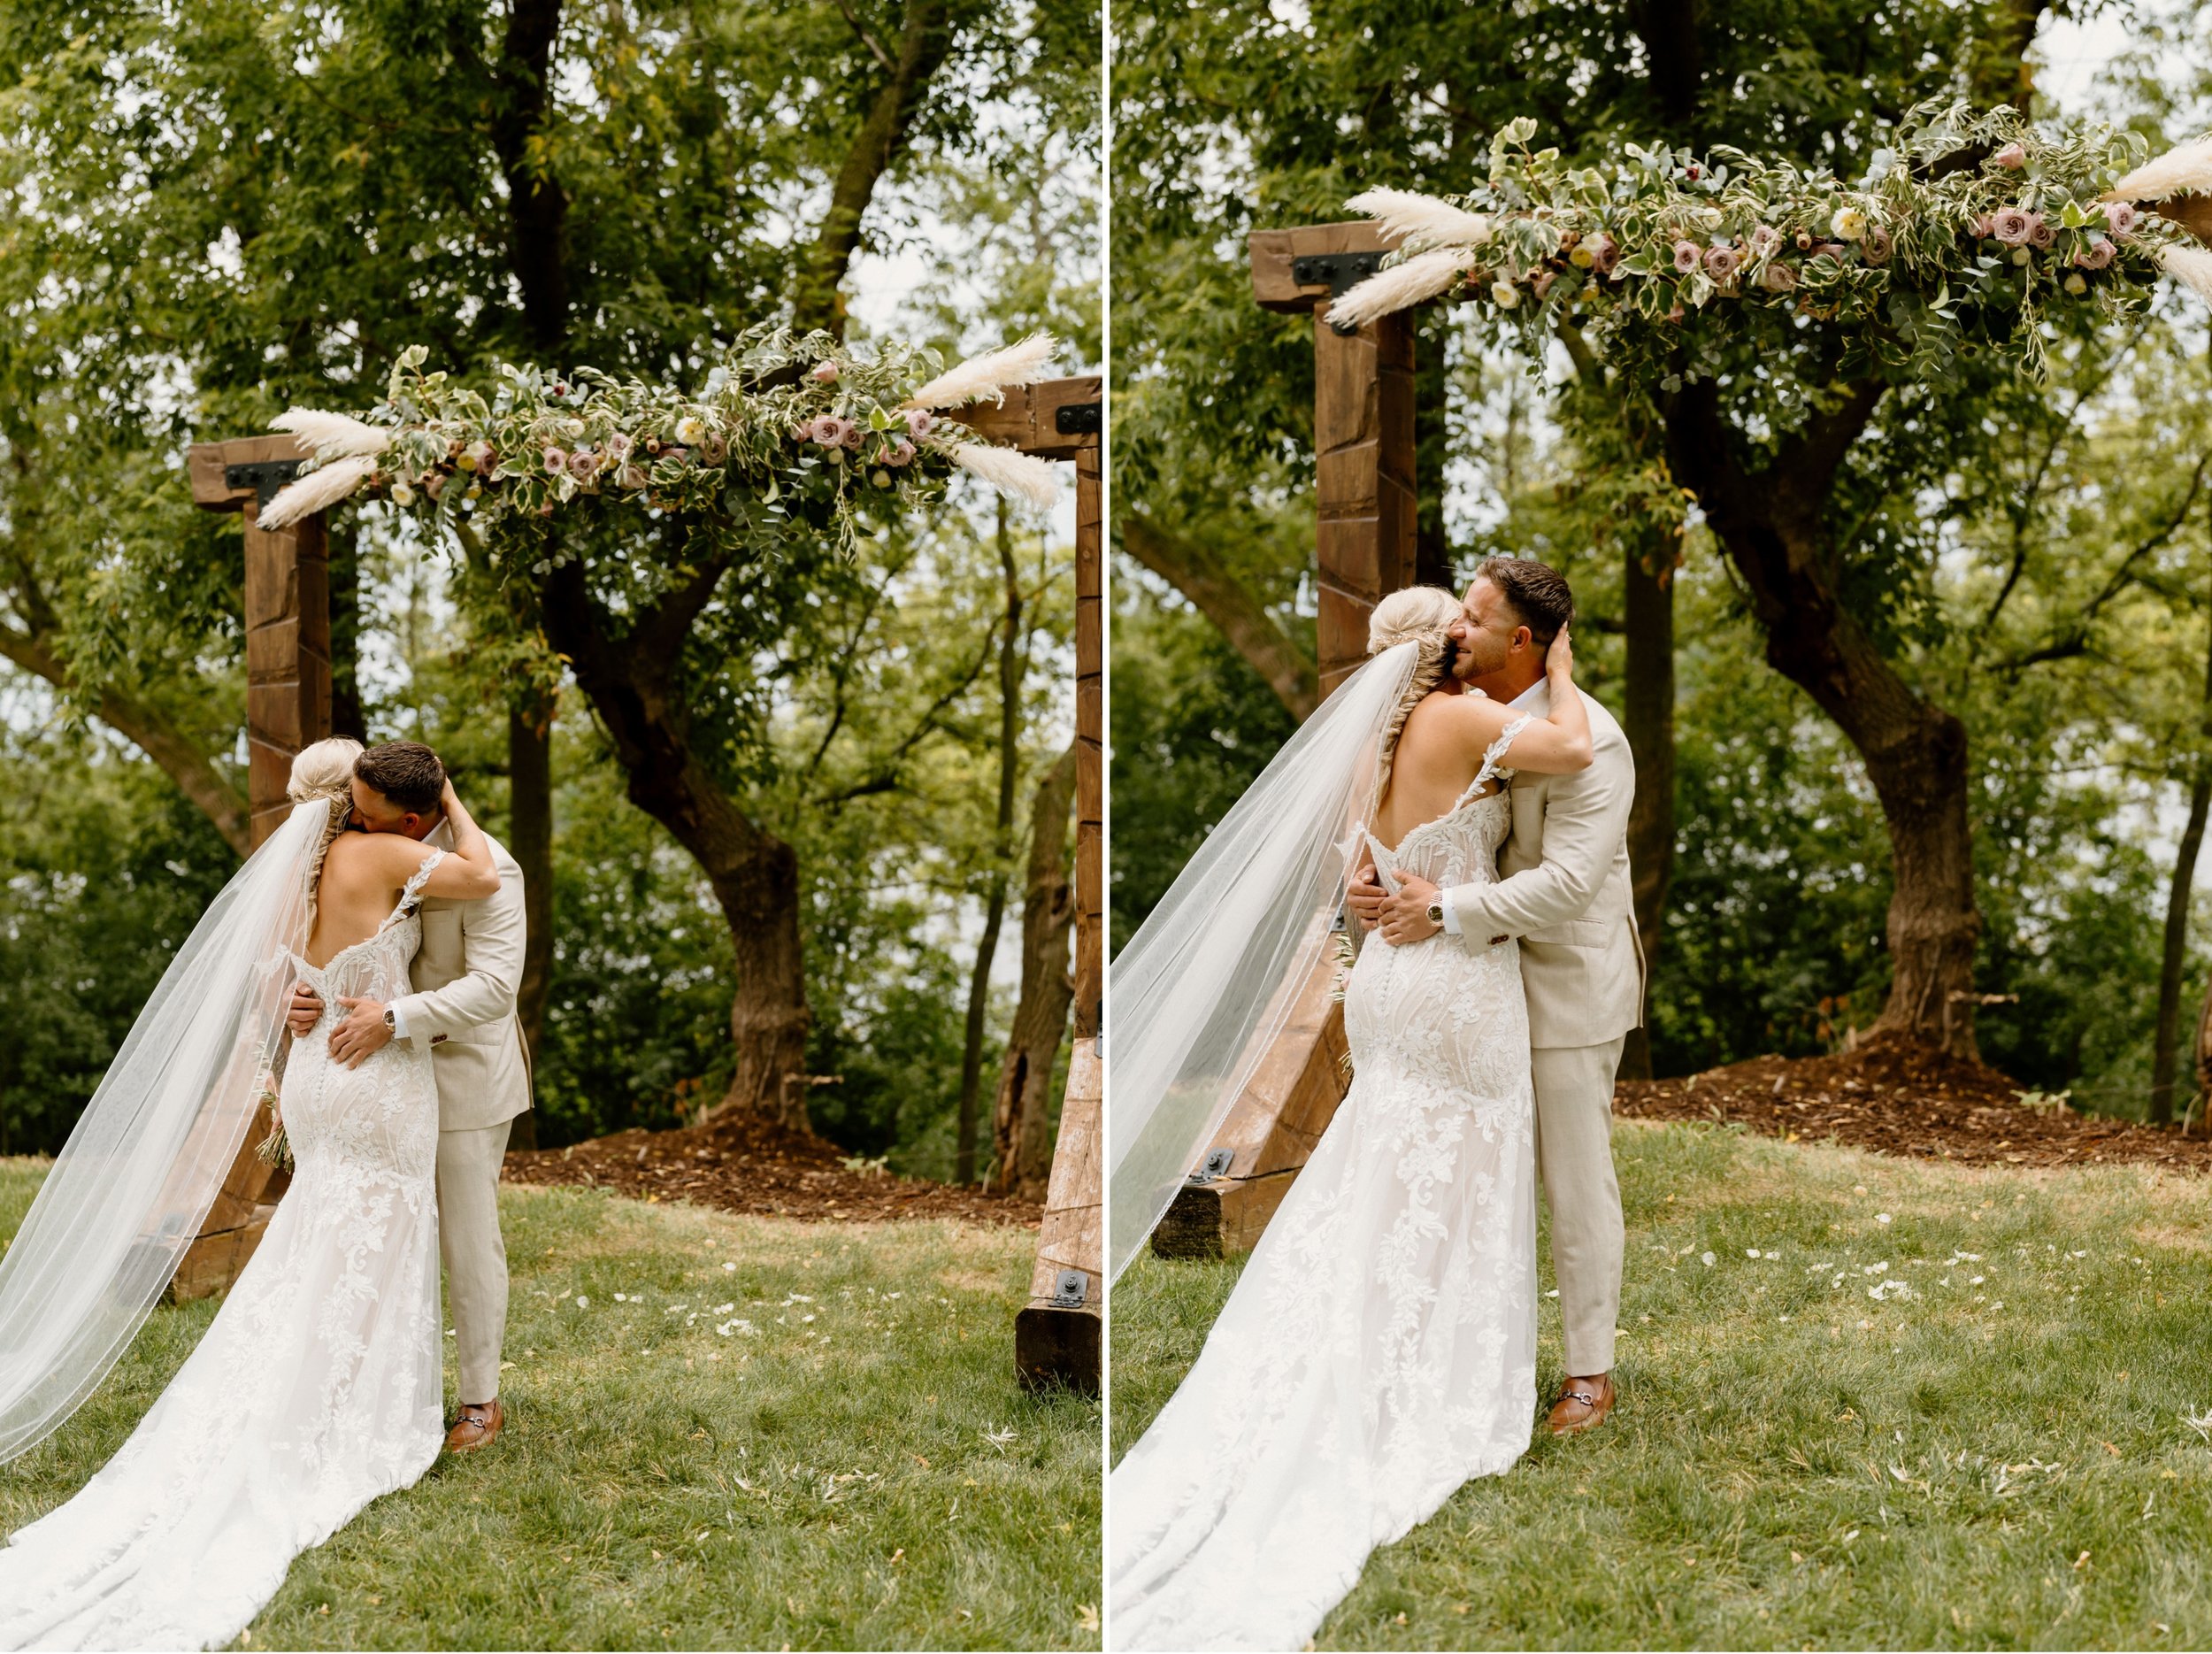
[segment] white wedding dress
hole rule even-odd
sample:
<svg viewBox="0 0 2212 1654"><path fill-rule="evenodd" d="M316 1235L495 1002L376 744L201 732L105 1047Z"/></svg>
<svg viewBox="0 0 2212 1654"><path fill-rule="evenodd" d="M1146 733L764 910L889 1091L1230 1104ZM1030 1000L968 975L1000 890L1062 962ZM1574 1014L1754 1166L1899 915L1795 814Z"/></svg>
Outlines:
<svg viewBox="0 0 2212 1654"><path fill-rule="evenodd" d="M1300 1650L1356 1582L1369 1554L1427 1520L1467 1479L1505 1472L1528 1448L1535 1408L1535 1265L1533 1113L1527 1017L1514 942L1474 956L1443 935L1402 947L1370 935L1345 986L1345 1026L1355 1071L1349 1092L1261 1239L1186 1381L1110 1475L1110 1637L1118 1650ZM1493 880L1510 814L1502 791L1477 796L1525 719L1509 727L1453 810L1407 833L1390 861L1442 887Z"/></svg>
<svg viewBox="0 0 2212 1654"><path fill-rule="evenodd" d="M351 1071L330 1058L326 1041L341 995L392 1000L408 992L408 967L420 942L419 889L444 852L428 857L380 930L317 968L293 954L290 967L319 989L326 1010L315 1031L292 1042L282 1083L282 1109L296 1172L260 1244L197 1346L117 1455L69 1502L17 1532L0 1551L0 1649L204 1649L233 1641L279 1589L295 1556L326 1541L374 1498L411 1484L436 1460L443 1438L435 1189L439 1104L428 1046L393 1041Z"/></svg>

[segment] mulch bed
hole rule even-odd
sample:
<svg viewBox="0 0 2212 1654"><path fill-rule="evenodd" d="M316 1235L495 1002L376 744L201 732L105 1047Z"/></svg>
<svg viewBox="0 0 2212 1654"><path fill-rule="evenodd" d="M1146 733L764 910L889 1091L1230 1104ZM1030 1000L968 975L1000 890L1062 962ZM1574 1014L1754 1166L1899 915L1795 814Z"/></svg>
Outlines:
<svg viewBox="0 0 2212 1654"><path fill-rule="evenodd" d="M1809 1058L1759 1058L1682 1080L1618 1082L1615 1112L1631 1119L1735 1122L1772 1136L1813 1141L1833 1139L1844 1145L1894 1155L1983 1165L2066 1166L2094 1164L2150 1163L2191 1171L2212 1170L2212 1139L2182 1136L2177 1129L2078 1113L2070 1107L2029 1107L2017 1100L2021 1087L1996 1070L1888 1035L1875 1035L1847 1054Z"/></svg>
<svg viewBox="0 0 2212 1654"><path fill-rule="evenodd" d="M686 1201L733 1212L814 1220L868 1221L938 1217L1035 1227L1041 1212L1035 1204L937 1182L854 1171L842 1165L843 1151L818 1137L750 1120L725 1119L669 1132L633 1130L560 1149L510 1151L505 1159L503 1176L511 1184L600 1186L641 1200Z"/></svg>

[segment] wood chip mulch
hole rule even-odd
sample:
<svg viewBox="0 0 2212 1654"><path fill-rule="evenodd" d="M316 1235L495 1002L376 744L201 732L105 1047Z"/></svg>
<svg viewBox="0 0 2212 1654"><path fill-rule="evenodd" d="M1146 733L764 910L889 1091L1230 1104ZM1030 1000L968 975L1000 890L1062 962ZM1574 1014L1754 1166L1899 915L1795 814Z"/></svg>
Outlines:
<svg viewBox="0 0 2212 1654"><path fill-rule="evenodd" d="M844 1151L818 1137L750 1120L724 1119L670 1132L632 1130L559 1149L510 1151L502 1175L511 1184L599 1186L641 1200L687 1201L731 1212L812 1220L877 1221L933 1217L1036 1227L1041 1210L1033 1204L924 1180L853 1171L843 1165Z"/></svg>
<svg viewBox="0 0 2212 1654"><path fill-rule="evenodd" d="M1848 1054L1809 1058L1759 1058L1684 1079L1617 1083L1616 1113L1638 1119L1732 1121L1767 1135L1810 1142L1827 1140L1887 1154L1981 1165L2069 1166L2095 1164L2151 1163L2189 1171L2212 1171L2212 1139L2182 1136L2177 1129L2080 1113L2069 1107L2029 1107L2017 1099L2022 1088L1994 1069L1887 1035L1873 1036Z"/></svg>

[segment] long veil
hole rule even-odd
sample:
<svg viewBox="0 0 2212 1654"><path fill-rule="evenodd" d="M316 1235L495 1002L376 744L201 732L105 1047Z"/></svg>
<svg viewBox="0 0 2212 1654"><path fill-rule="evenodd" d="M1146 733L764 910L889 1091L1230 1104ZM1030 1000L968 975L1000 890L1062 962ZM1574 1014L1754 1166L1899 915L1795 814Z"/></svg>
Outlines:
<svg viewBox="0 0 2212 1654"><path fill-rule="evenodd" d="M179 949L77 1123L0 1263L0 1463L24 1452L65 1420L121 1357L196 1235L241 1149L278 1054L292 977L288 950L304 945L309 873L329 818L329 800L304 801L228 881Z"/></svg>
<svg viewBox="0 0 2212 1654"><path fill-rule="evenodd" d="M1303 981L1320 962L1345 883L1350 830L1371 813L1380 740L1415 665L1417 646L1407 642L1379 653L1345 681L1302 727L1210 834L1111 966L1109 1277L1117 1279L1159 1220L1293 1008L1286 984Z"/></svg>

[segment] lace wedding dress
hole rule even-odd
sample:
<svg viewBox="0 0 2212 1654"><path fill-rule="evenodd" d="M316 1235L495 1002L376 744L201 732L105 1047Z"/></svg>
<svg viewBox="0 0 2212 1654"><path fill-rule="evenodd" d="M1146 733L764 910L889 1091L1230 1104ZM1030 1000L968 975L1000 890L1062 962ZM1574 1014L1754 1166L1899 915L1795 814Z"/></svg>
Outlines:
<svg viewBox="0 0 2212 1654"><path fill-rule="evenodd" d="M1116 1648L1137 1650L1300 1650L1356 1581L1369 1554L1425 1521L1468 1478L1505 1472L1528 1447L1535 1403L1533 1109L1526 1013L1514 943L1474 955L1443 935L1402 947L1369 937L1345 986L1345 1025L1355 1071L1349 1092L1258 1243L1190 1373L1111 1476L1110 1631ZM1502 791L1478 796L1524 719L1509 727L1452 811L1407 833L1390 861L1442 887L1491 881L1510 816Z"/></svg>
<svg viewBox="0 0 2212 1654"><path fill-rule="evenodd" d="M408 966L420 942L419 890L443 852L425 860L380 930L317 969L294 954L290 965L322 995L324 1021L291 1046L282 1087L284 1120L296 1164L292 1184L256 1251L200 1342L125 1444L73 1499L16 1533L0 1553L0 1649L202 1649L233 1641L278 1589L295 1555L323 1542L374 1498L413 1483L436 1459L443 1436L435 1193L438 1101L428 1047L392 1042L350 1071L330 1058L326 1041L341 995L392 1000L408 992Z"/></svg>

